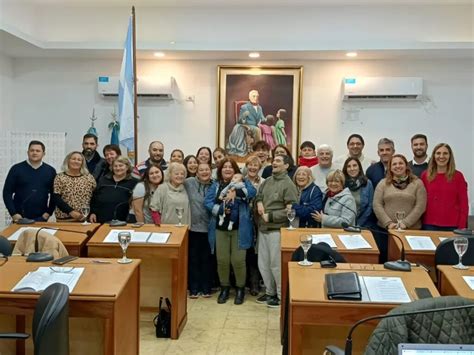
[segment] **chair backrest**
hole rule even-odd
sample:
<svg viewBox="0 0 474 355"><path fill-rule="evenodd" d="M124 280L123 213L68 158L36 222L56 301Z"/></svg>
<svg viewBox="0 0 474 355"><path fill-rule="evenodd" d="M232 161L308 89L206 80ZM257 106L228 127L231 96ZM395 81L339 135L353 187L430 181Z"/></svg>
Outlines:
<svg viewBox="0 0 474 355"><path fill-rule="evenodd" d="M444 344L474 344L474 307L470 308L455 310L434 312L412 315L403 315L403 313L430 309L437 309L447 307L474 305L474 299L469 299L458 296L447 296L418 300L410 303L404 304L392 310L389 314L400 314L400 317L386 318L381 320L371 336L364 354L368 355L385 354L397 354L397 347L399 343L421 343Z"/></svg>
<svg viewBox="0 0 474 355"><path fill-rule="evenodd" d="M12 247L10 243L6 237L0 236L0 254L2 254L6 256L10 256L12 252Z"/></svg>
<svg viewBox="0 0 474 355"><path fill-rule="evenodd" d="M317 244L312 244L307 254L307 260L314 262L319 262L325 260L329 260L334 259L335 262L339 262L344 263L346 262L345 258L337 251L332 249L327 243L321 242ZM292 261L302 261L304 258L304 252L301 246L294 251L292 257Z"/></svg>
<svg viewBox="0 0 474 355"><path fill-rule="evenodd" d="M34 355L47 355L51 354L60 355L69 355L69 290L67 286L63 284L55 283L46 288L38 299L33 318L33 331Z"/></svg>
<svg viewBox="0 0 474 355"><path fill-rule="evenodd" d="M458 255L455 250L453 242L455 238L451 236L450 238L443 240L438 246L435 252L435 266L440 265L454 265L458 263L459 259ZM468 242L468 248L462 259L463 264L473 266L474 264L474 236L467 236Z"/></svg>

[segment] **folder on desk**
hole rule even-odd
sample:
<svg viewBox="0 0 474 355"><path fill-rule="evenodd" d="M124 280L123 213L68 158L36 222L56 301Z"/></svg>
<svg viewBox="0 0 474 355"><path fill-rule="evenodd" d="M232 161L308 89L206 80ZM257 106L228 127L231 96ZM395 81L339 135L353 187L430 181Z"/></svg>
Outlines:
<svg viewBox="0 0 474 355"><path fill-rule="evenodd" d="M325 275L325 280L327 289L327 293L328 299L333 300L361 300L361 287L359 281L358 274L355 272L344 272L342 273L329 273Z"/></svg>

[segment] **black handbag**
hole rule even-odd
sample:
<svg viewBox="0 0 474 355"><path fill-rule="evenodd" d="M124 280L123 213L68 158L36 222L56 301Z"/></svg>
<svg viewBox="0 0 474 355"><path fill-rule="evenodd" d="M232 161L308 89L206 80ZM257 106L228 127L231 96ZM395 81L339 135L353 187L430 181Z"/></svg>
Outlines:
<svg viewBox="0 0 474 355"><path fill-rule="evenodd" d="M165 297L166 308L162 308L163 298L164 297L160 297L158 314L154 317L154 323L156 331L156 338L171 338L171 304L169 299Z"/></svg>

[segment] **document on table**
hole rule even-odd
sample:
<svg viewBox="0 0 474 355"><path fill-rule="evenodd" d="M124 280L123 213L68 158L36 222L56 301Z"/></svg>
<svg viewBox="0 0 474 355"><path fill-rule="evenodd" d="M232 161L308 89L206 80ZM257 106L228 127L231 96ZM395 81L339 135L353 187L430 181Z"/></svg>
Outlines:
<svg viewBox="0 0 474 355"><path fill-rule="evenodd" d="M312 235L312 244L316 244L321 242L325 242L326 243L332 248L337 248L337 246L334 241L331 235L332 234L318 234L316 235Z"/></svg>
<svg viewBox="0 0 474 355"><path fill-rule="evenodd" d="M427 236L407 236L409 235L405 236L412 250L436 250L436 247L431 238Z"/></svg>
<svg viewBox="0 0 474 355"><path fill-rule="evenodd" d="M359 278L362 290L362 301L386 303L406 303L411 302L411 300L400 277L381 277L363 276Z"/></svg>
<svg viewBox="0 0 474 355"><path fill-rule="evenodd" d="M471 289L472 290L474 290L474 276L463 276L463 278L468 285Z"/></svg>
<svg viewBox="0 0 474 355"><path fill-rule="evenodd" d="M447 237L439 237L440 242L442 242L447 239L449 238Z"/></svg>
<svg viewBox="0 0 474 355"><path fill-rule="evenodd" d="M339 238L346 248L347 249L371 249L371 246L365 239L361 234L354 234L352 235L338 235Z"/></svg>
<svg viewBox="0 0 474 355"><path fill-rule="evenodd" d="M150 236L148 240L148 243L154 243L163 244L167 243L167 241L170 235L170 233L163 233L153 232Z"/></svg>
<svg viewBox="0 0 474 355"><path fill-rule="evenodd" d="M108 234L103 241L105 243L118 243L118 233L123 232L130 232L130 233L133 237L134 230L120 230L112 229Z"/></svg>
<svg viewBox="0 0 474 355"><path fill-rule="evenodd" d="M27 273L15 286L12 290L14 292L39 292L44 290L53 283L60 283L66 285L69 289L69 293L72 292L84 270L83 267L76 268L64 267L52 267L57 271L53 271L50 267L39 267L36 271Z"/></svg>
<svg viewBox="0 0 474 355"><path fill-rule="evenodd" d="M13 241L17 241L20 235L25 231L29 229L36 231L40 228L34 227L22 227L15 231L9 238L8 236L8 240ZM42 231L44 231L54 236L57 231L56 229L43 228Z"/></svg>

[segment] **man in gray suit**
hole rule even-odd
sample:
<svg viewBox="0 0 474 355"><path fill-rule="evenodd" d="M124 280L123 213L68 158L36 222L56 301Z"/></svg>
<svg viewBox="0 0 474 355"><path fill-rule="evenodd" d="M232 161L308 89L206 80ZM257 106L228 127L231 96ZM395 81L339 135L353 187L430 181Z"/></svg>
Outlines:
<svg viewBox="0 0 474 355"><path fill-rule="evenodd" d="M238 123L245 125L252 130L255 142L261 140L261 132L258 124L266 120L261 106L259 104L259 92L256 90L251 90L249 93L249 102L241 106L240 110L239 115Z"/></svg>

